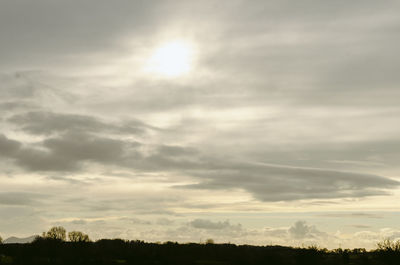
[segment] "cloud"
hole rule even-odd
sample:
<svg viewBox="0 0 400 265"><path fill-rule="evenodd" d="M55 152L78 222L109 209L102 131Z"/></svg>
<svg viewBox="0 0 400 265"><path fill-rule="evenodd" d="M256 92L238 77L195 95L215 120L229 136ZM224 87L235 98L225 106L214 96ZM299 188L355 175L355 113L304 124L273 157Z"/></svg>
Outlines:
<svg viewBox="0 0 400 265"><path fill-rule="evenodd" d="M375 248L377 247L377 243L380 242L385 239L395 240L399 240L400 238L400 232L398 229L390 228L382 228L376 231L366 230L365 230L354 233L353 238L356 241L365 244L369 243L371 247Z"/></svg>
<svg viewBox="0 0 400 265"><path fill-rule="evenodd" d="M13 157L18 152L21 147L21 143L20 143L17 141L9 139L4 135L2 134L0 134L0 156L7 157Z"/></svg>
<svg viewBox="0 0 400 265"><path fill-rule="evenodd" d="M375 175L347 172L314 168L308 168L239 162L235 162L208 157L191 147L160 145L155 145L152 152L145 154L139 148L143 145L140 143L94 135L77 129L73 132L69 132L48 138L33 145L23 146L20 142L11 140L3 135L0 140L0 145L4 150L3 155L13 159L18 166L33 171L57 171L64 172L82 170L85 163L94 163L124 168L154 172L174 172L197 179L200 183L185 185L177 185L176 187L191 189L226 190L238 189L247 191L257 199L261 201L285 201L307 199L324 199L362 197L381 195L388 195L387 191L399 185L397 181ZM82 120L78 119L78 126ZM102 132L99 128L97 132Z"/></svg>
<svg viewBox="0 0 400 265"><path fill-rule="evenodd" d="M14 101L0 102L0 110L4 113L8 113L8 112L12 113L16 111L22 110L31 109L37 108L38 107L34 104L33 103L21 100L17 100L19 101Z"/></svg>
<svg viewBox="0 0 400 265"><path fill-rule="evenodd" d="M69 114L46 112L42 111L40 112L29 112L12 116L8 120L8 122L19 126L21 130L34 135L47 135L55 133L76 132L87 132L85 133L93 132L106 133L133 134L135 135L144 133L145 129L151 127L140 121L125 121L123 125L119 125L104 122L99 119L92 116L75 114Z"/></svg>
<svg viewBox="0 0 400 265"><path fill-rule="evenodd" d="M119 218L119 220L126 222L131 223L135 225L152 225L152 222L150 221L139 218L131 217L133 218L124 217L123 218Z"/></svg>
<svg viewBox="0 0 400 265"><path fill-rule="evenodd" d="M205 219L196 219L190 222L189 221L189 225L195 228L200 229L208 229L206 230L212 229L216 229L220 230L222 229L237 230L241 230L242 228L240 224L235 225L231 225L229 221L230 220L227 220L223 222L219 221L220 222L215 222Z"/></svg>
<svg viewBox="0 0 400 265"><path fill-rule="evenodd" d="M355 225L351 225L349 226L361 229L369 229L372 227L368 225L357 224L353 224Z"/></svg>
<svg viewBox="0 0 400 265"><path fill-rule="evenodd" d="M230 230L237 226L226 221L216 221L222 212L233 211L263 211L270 208L287 212L294 208L310 212L323 207L333 214L328 217L357 218L357 224L379 217L355 212L361 201L366 204L366 213L374 206L395 209L398 198L398 165L400 150L398 118L400 114L399 101L397 52L400 39L396 31L399 27L398 3L393 0L384 4L370 0L361 2L335 1L330 4L309 0L296 3L289 1L174 1L84 0L80 1L17 0L0 2L0 113L0 185L11 191L34 190L55 195L50 199L3 193L1 199L9 204L1 206L20 208L24 204L43 202L37 209L54 215L46 218L60 219L66 208L83 214L78 219L94 215L101 218L105 215L128 216L133 212L138 219L150 215L157 230L166 225L169 229L152 232L154 238L161 235L166 239L196 240L218 237L219 241L242 238L244 242L266 242L264 236L283 243L322 238L308 223L297 223L290 227L258 229L244 228L235 234ZM177 39L193 43L196 56L192 73L175 79L165 79L143 74L141 70L144 62L159 45ZM154 227L143 225L137 235L132 221L123 232L109 224L110 234L145 236ZM353 239L370 242L383 234L378 224L371 224L371 230ZM351 209L348 213L332 213L333 209L343 202ZM208 219L190 214L200 210L207 214ZM190 220L179 228L178 216ZM155 221L162 215L168 215L170 221ZM23 215L21 223L29 224L29 215ZM99 234L106 230L97 228L92 230ZM316 213L314 218L327 218ZM14 226L10 220L7 229Z"/></svg>
<svg viewBox="0 0 400 265"><path fill-rule="evenodd" d="M77 6L75 2L54 2L46 0L40 0L33 4L29 1L7 2L1 3L0 20L0 29L4 34L0 39L3 44L3 48L0 53L5 60L3 64L22 66L25 62L28 67L42 63L46 63L50 55L59 58L67 58L75 54L81 54L80 61L89 53L112 48L122 48L118 41L127 34L141 35L148 30L154 31L157 27L157 22L161 22L168 17L168 12L163 12L164 0L156 5L145 1L131 2L123 0L112 6L108 1L102 1L84 0ZM14 18L18 16L24 17L24 22ZM25 50L25 56L20 56L20 50ZM92 13L89 19L87 13ZM4 51L10 50L9 55ZM164 15L162 20L160 14Z"/></svg>
<svg viewBox="0 0 400 265"><path fill-rule="evenodd" d="M384 189L390 189L400 184L398 181L378 176L365 174L320 169L292 167L286 166L247 164L238 162L221 166L222 168L208 171L195 173L200 182L196 184L192 184L181 186L185 188L198 189L243 189L249 192L256 198L262 201L275 201L330 198L363 197L367 196L384 195L388 193Z"/></svg>
<svg viewBox="0 0 400 265"><path fill-rule="evenodd" d="M87 223L87 221L83 219L78 219L71 221L71 224L80 225L86 225Z"/></svg>
<svg viewBox="0 0 400 265"><path fill-rule="evenodd" d="M0 192L0 205L17 206L29 206L33 205L37 206L41 204L41 200L45 199L45 197L47 197L42 194L35 193L29 192Z"/></svg>
<svg viewBox="0 0 400 265"><path fill-rule="evenodd" d="M84 161L91 162L111 164L116 163L124 159L125 149L129 149L136 145L128 142L76 132L77 133L68 133L58 137L50 138L38 143L37 146L24 146L23 148L21 143L17 141L11 140L4 136L0 137L0 146L4 150L3 154L14 160L16 164L30 171L71 171L78 170Z"/></svg>
<svg viewBox="0 0 400 265"><path fill-rule="evenodd" d="M317 216L323 217L350 218L359 218L366 219L364 218L375 219L380 219L384 218L384 214L367 213L359 212L350 212L348 213L328 213L320 214Z"/></svg>
<svg viewBox="0 0 400 265"><path fill-rule="evenodd" d="M166 218L159 218L156 220L156 224L160 225L165 226L173 225L175 222L176 221Z"/></svg>
<svg viewBox="0 0 400 265"><path fill-rule="evenodd" d="M288 231L291 237L295 239L315 238L320 236L322 235L326 235L325 233L321 232L314 227L316 226L311 226L307 225L305 221L297 221L294 225L289 228Z"/></svg>
<svg viewBox="0 0 400 265"><path fill-rule="evenodd" d="M40 233L44 227L48 225L47 221L43 218L43 214L34 209L29 203L29 201L26 205L24 201L6 205L0 204L0 214L3 218L0 218L1 236L5 238L12 236L31 236L29 235ZM25 196L21 194L24 199Z"/></svg>

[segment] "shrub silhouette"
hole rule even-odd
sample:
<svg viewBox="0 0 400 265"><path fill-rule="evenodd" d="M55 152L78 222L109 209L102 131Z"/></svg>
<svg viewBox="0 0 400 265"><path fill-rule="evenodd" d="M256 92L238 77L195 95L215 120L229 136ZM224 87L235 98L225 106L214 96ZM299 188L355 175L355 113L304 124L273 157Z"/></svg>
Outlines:
<svg viewBox="0 0 400 265"><path fill-rule="evenodd" d="M205 243L208 244L214 244L215 243L213 239L209 238L210 239L207 239Z"/></svg>

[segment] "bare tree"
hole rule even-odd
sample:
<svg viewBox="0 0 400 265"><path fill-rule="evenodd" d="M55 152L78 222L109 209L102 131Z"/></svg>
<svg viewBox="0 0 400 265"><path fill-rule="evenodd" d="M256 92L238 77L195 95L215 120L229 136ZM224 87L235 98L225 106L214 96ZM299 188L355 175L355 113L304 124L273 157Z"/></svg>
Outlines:
<svg viewBox="0 0 400 265"><path fill-rule="evenodd" d="M400 251L400 240L395 241L388 238L387 238L382 241L377 243L378 250L385 251Z"/></svg>
<svg viewBox="0 0 400 265"><path fill-rule="evenodd" d="M73 231L68 233L68 237L71 242L90 242L89 236L88 235L83 233L79 231Z"/></svg>
<svg viewBox="0 0 400 265"><path fill-rule="evenodd" d="M66 240L66 229L60 226L58 227L52 227L47 233L43 233L43 237L51 239L59 240L64 241Z"/></svg>

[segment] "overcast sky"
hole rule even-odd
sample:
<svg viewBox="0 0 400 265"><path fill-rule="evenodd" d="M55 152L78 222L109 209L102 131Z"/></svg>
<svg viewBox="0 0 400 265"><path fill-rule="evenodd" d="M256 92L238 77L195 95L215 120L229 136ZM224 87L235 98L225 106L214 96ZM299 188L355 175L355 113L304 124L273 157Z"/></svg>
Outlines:
<svg viewBox="0 0 400 265"><path fill-rule="evenodd" d="M1 237L37 235L55 225L86 232L94 239L115 237L153 241L200 242L212 237L216 242L295 245L314 244L330 248L345 247L372 247L383 238L400 239L400 91L399 87L400 5L399 1L272 1L208 0L204 1L0 0L0 233ZM173 76L164 69L178 67ZM185 67L173 64L184 59Z"/></svg>

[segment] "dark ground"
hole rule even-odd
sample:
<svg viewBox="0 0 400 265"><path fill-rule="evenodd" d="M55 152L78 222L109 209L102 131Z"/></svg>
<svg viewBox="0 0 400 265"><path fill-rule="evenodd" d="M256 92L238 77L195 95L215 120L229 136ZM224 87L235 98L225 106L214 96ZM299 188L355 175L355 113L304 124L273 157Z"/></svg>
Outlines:
<svg viewBox="0 0 400 265"><path fill-rule="evenodd" d="M277 246L257 246L225 244L182 244L167 242L162 244L148 243L140 241L106 240L100 240L96 242L82 243L63 242L55 240L41 239L29 244L6 244L0 245L0 264L49 264L53 265L62 264L76 265L124 264L195 265L230 265L241 264L245 265L260 264L292 264L311 265L316 264L320 265L327 264L337 265L346 264L351 264L355 265L362 264L378 265L383 264L400 265L400 251L388 249L369 251L362 249L346 250L338 249L330 251L325 249L309 248L296 248Z"/></svg>

